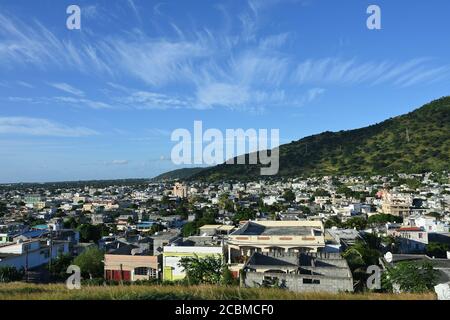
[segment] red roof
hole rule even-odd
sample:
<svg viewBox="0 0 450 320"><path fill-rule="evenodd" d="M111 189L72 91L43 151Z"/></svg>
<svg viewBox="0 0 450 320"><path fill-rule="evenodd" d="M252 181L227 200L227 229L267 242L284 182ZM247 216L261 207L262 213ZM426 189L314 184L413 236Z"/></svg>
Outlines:
<svg viewBox="0 0 450 320"><path fill-rule="evenodd" d="M417 227L406 227L398 229L398 231L418 231L416 232L422 231L421 228Z"/></svg>

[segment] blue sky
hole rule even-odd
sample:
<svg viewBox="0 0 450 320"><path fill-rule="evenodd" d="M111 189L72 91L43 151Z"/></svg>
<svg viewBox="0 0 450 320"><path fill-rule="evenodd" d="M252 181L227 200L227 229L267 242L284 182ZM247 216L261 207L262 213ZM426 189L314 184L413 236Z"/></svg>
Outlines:
<svg viewBox="0 0 450 320"><path fill-rule="evenodd" d="M0 4L0 171L0 182L49 181L149 177L177 167L170 162L170 152L175 143L170 141L170 133L177 128L192 129L194 120L202 120L205 128L280 129L281 144L317 133L362 127L412 110L427 102L450 93L450 18L450 2L444 0L420 1L303 0L223 1L200 0L174 1L124 0L120 1L2 0ZM82 30L68 30L66 9L71 3L81 6ZM367 7L371 4L379 5L382 13L382 30L367 30Z"/></svg>

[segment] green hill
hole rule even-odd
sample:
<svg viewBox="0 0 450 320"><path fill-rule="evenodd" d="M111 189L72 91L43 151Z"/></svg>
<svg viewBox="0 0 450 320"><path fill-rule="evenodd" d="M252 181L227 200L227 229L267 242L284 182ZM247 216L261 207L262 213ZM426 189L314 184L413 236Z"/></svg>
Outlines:
<svg viewBox="0 0 450 320"><path fill-rule="evenodd" d="M343 175L406 173L418 173L428 171L440 171L449 169L450 159L450 97L445 97L430 103L408 114L396 117L374 125L354 130L335 132L327 132L307 137L289 144L280 146L280 165L279 176ZM190 179L211 181L224 180L242 180L260 178L259 165L228 165L223 164L191 174Z"/></svg>
<svg viewBox="0 0 450 320"><path fill-rule="evenodd" d="M175 180L183 180L188 179L194 175L206 169L207 168L181 168L183 169L179 169L167 172L157 176L151 179L153 181Z"/></svg>

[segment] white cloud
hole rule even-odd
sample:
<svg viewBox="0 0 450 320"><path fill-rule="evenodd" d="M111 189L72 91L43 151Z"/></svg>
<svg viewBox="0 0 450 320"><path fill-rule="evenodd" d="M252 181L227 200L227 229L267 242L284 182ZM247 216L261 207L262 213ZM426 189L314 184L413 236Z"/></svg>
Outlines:
<svg viewBox="0 0 450 320"><path fill-rule="evenodd" d="M32 65L42 69L58 67L65 70L70 69L107 80L112 93L104 98L89 99L83 91L63 82L52 83L53 87L76 96L44 98L43 101L100 109L112 108L161 109L226 107L233 109L252 110L276 106L302 105L313 101L325 92L328 86L355 85L376 85L387 84L400 87L407 87L430 83L450 76L450 66L438 66L430 59L413 59L399 63L391 61L360 61L351 58L345 59L331 58L302 60L284 50L291 39L292 33L260 34L258 24L264 11L276 4L278 0L255 1L249 0L247 10L234 18L241 22L240 28L226 28L218 32L206 29L187 30L176 25L168 18L166 28L172 36L165 34L150 37L140 27L128 32L112 34L99 38L93 33L87 32L75 42L56 36L48 29L38 23L23 23L16 19L0 14L0 68L7 68L12 65ZM129 89L116 83L119 78L139 80L142 87L138 89ZM139 13L133 0L127 0L124 9L131 10L139 17ZM90 14L95 16L101 8L93 7ZM228 24L233 25L232 17L228 15ZM301 0L290 0L289 2L308 3ZM156 12L160 5L155 5Z"/></svg>
<svg viewBox="0 0 450 320"><path fill-rule="evenodd" d="M76 88L66 83L50 83L49 85L64 92L72 94L80 97L85 95L83 91Z"/></svg>
<svg viewBox="0 0 450 320"><path fill-rule="evenodd" d="M47 101L61 103L70 105L74 107L78 107L83 106L94 109L110 109L114 107L105 102L92 100L83 98L65 97L51 97L53 98L45 99Z"/></svg>
<svg viewBox="0 0 450 320"><path fill-rule="evenodd" d="M115 165L127 165L129 164L129 160L114 160L110 162L110 164Z"/></svg>
<svg viewBox="0 0 450 320"><path fill-rule="evenodd" d="M23 117L0 117L0 134L19 134L37 136L45 136L68 137L79 137L97 135L99 132L83 127L71 127L56 123L46 119Z"/></svg>
<svg viewBox="0 0 450 320"><path fill-rule="evenodd" d="M17 81L16 83L21 86L24 87L29 88L33 88L35 87L27 82L23 81Z"/></svg>
<svg viewBox="0 0 450 320"><path fill-rule="evenodd" d="M133 108L138 109L158 109L181 108L188 108L189 104L188 101L184 100L158 93L145 91L136 91L124 97L117 98L117 101Z"/></svg>
<svg viewBox="0 0 450 320"><path fill-rule="evenodd" d="M444 77L449 75L450 67L448 66L433 68L428 59L414 59L401 63L395 63L387 61L377 62L372 61L368 62L358 63L355 59L347 60L332 58L324 58L326 59L308 60L299 64L294 73L293 77L295 82L302 85L309 84L332 85L344 85L367 84L371 85L390 84L402 87L407 87L421 83L428 83L432 81L437 77Z"/></svg>
<svg viewBox="0 0 450 320"><path fill-rule="evenodd" d="M243 87L235 85L223 83L214 83L201 87L197 90L197 98L201 106L207 107L216 106L222 106L235 107L246 104L250 99L250 95L247 89Z"/></svg>

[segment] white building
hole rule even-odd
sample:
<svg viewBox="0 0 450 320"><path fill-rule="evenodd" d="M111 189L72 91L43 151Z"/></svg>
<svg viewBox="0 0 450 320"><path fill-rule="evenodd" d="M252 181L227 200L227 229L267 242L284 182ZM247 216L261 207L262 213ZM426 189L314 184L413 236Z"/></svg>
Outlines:
<svg viewBox="0 0 450 320"><path fill-rule="evenodd" d="M52 245L48 242L37 240L22 241L20 240L16 243L0 246L0 266L11 266L17 269L32 269L47 264L50 259L50 255L54 259L60 255L69 253L69 241L53 241Z"/></svg>
<svg viewBox="0 0 450 320"><path fill-rule="evenodd" d="M199 246L165 246L163 249L163 279L166 281L174 281L184 279L186 275L184 268L180 266L180 262L182 258L198 256L200 258L211 255L215 255L223 257L223 246L209 246L205 247Z"/></svg>

